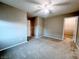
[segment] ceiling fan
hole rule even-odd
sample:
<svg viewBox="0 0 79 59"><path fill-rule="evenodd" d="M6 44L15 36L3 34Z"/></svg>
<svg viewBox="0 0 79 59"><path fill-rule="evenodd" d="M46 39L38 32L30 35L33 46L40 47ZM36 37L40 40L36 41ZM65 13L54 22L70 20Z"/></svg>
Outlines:
<svg viewBox="0 0 79 59"><path fill-rule="evenodd" d="M37 5L37 7L38 9L32 12L37 13L40 11L49 10L44 12L53 13L52 8L54 6L60 6L69 5L74 1L68 1L68 0L63 2L63 1L56 3L53 2L53 0L46 0L47 2L48 3L44 3L42 4L36 0L27 0L27 2Z"/></svg>

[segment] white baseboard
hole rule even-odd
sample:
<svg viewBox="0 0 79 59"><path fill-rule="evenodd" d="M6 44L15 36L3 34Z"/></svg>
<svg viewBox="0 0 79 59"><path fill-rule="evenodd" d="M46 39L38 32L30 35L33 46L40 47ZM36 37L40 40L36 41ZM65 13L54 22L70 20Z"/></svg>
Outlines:
<svg viewBox="0 0 79 59"><path fill-rule="evenodd" d="M47 37L55 39L62 40L62 38L55 37L51 36L53 37L44 35L42 36Z"/></svg>
<svg viewBox="0 0 79 59"><path fill-rule="evenodd" d="M8 47L1 49L0 50L1 51L11 48L12 48L21 44L26 43L29 41L25 41L20 43L19 43Z"/></svg>
<svg viewBox="0 0 79 59"><path fill-rule="evenodd" d="M40 37L34 37L36 38L40 38L44 36L38 36Z"/></svg>

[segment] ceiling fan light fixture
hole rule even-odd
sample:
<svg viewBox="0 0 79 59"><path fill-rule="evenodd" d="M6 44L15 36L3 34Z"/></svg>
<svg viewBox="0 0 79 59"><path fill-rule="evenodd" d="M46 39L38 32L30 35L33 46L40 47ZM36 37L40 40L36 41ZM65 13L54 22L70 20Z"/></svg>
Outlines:
<svg viewBox="0 0 79 59"><path fill-rule="evenodd" d="M43 9L43 10L45 14L49 14L49 10L47 9Z"/></svg>

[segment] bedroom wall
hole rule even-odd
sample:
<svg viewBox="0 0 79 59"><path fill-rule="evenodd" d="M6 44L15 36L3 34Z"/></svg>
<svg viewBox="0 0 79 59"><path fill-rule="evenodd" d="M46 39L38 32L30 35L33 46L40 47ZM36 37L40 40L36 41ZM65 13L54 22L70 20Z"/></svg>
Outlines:
<svg viewBox="0 0 79 59"><path fill-rule="evenodd" d="M2 3L0 3L0 50L14 45L20 43L28 41L27 40L27 25L26 27L27 23L26 12L24 12L18 9L7 5Z"/></svg>
<svg viewBox="0 0 79 59"><path fill-rule="evenodd" d="M38 38L42 37L43 35L43 22L44 22L42 18L38 17L36 19L35 32L35 37Z"/></svg>
<svg viewBox="0 0 79 59"><path fill-rule="evenodd" d="M62 39L63 26L64 19L63 21L63 16L57 16L53 17L45 19L44 23L45 21L44 28L44 36L52 38L61 39Z"/></svg>
<svg viewBox="0 0 79 59"><path fill-rule="evenodd" d="M63 36L62 38L63 32L63 28L64 22L64 18L69 17L77 16L79 12L75 12L73 13L67 14L54 16L53 17L49 17L44 20L44 35L43 36L57 39L62 40Z"/></svg>

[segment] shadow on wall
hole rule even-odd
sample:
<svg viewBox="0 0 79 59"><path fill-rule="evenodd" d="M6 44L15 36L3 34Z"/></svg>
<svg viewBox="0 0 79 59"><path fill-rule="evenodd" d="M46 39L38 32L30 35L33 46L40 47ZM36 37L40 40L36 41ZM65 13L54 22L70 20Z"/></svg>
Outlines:
<svg viewBox="0 0 79 59"><path fill-rule="evenodd" d="M0 20L0 49L2 49L6 47L8 47L12 45L26 41L26 28L25 24L20 24L14 23L3 21Z"/></svg>
<svg viewBox="0 0 79 59"><path fill-rule="evenodd" d="M26 13L21 10L18 9L11 6L7 5L3 3L0 3L0 20L2 20L10 22L16 22L14 23L19 22L23 22L23 19L26 18L26 14L25 16ZM25 20L24 19L24 21L25 21Z"/></svg>

